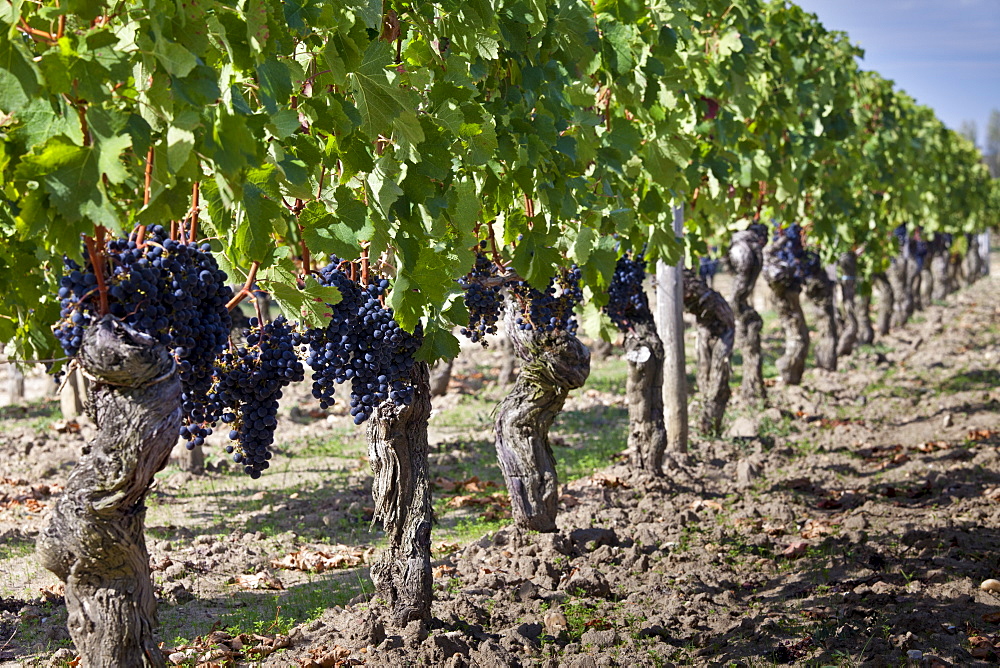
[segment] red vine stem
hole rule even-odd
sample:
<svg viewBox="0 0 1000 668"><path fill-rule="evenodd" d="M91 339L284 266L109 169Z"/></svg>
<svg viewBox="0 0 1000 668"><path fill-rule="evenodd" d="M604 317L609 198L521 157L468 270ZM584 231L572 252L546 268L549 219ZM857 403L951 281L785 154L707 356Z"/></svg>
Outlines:
<svg viewBox="0 0 1000 668"><path fill-rule="evenodd" d="M143 201L143 206L148 205L150 198L154 151L151 145L147 153L147 158L145 167ZM144 244L144 240L146 228L145 224L138 227L136 239L137 246L141 248Z"/></svg>
<svg viewBox="0 0 1000 668"><path fill-rule="evenodd" d="M188 243L195 243L197 239L200 195L200 182L196 181L193 185L192 190L192 204L190 216Z"/></svg>
<svg viewBox="0 0 1000 668"><path fill-rule="evenodd" d="M89 126L86 117L86 106L83 102L78 100L75 104L76 106L82 134L84 146L90 146L91 142L89 131Z"/></svg>
<svg viewBox="0 0 1000 668"><path fill-rule="evenodd" d="M103 256L99 249L103 248L104 234L104 230L103 226L96 226L96 239L85 234L84 241L97 281L99 300L99 314L103 316L109 312L108 292L104 274L104 267Z"/></svg>
<svg viewBox="0 0 1000 668"><path fill-rule="evenodd" d="M488 228L489 240L493 257L494 264L501 270L506 270L506 266L503 262L498 249L493 228L491 224Z"/></svg>
<svg viewBox="0 0 1000 668"><path fill-rule="evenodd" d="M304 228L302 224L297 221L305 205L301 199L296 199L292 211L296 218L300 238L301 256L302 268L303 276L311 272L312 268L311 259L311 255L304 236ZM322 189L322 174L319 188Z"/></svg>
<svg viewBox="0 0 1000 668"><path fill-rule="evenodd" d="M534 217L534 206L533 201L526 192L524 195L525 207L527 215L529 219Z"/></svg>
<svg viewBox="0 0 1000 668"><path fill-rule="evenodd" d="M67 15L63 14L59 16L56 36L57 40L62 38L65 31L66 16Z"/></svg>
<svg viewBox="0 0 1000 668"><path fill-rule="evenodd" d="M254 261L251 265L246 282L239 292L226 304L227 309L231 311L251 293L251 288L256 279L257 272L260 265L260 261Z"/></svg>
<svg viewBox="0 0 1000 668"><path fill-rule="evenodd" d="M37 29L31 27L22 16L18 29L22 32L34 38L40 38L52 44L56 43L58 40L57 36L47 32Z"/></svg>
<svg viewBox="0 0 1000 668"><path fill-rule="evenodd" d="M367 247L362 248L361 255L362 284L366 287L369 283L369 252Z"/></svg>
<svg viewBox="0 0 1000 668"><path fill-rule="evenodd" d="M170 237L173 241L178 239L178 225L176 220L171 220L171 230Z"/></svg>

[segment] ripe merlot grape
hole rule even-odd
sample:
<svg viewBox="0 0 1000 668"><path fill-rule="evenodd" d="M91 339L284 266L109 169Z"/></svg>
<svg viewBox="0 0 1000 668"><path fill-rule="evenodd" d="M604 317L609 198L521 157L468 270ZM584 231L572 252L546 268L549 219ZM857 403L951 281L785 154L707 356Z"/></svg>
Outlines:
<svg viewBox="0 0 1000 668"><path fill-rule="evenodd" d="M334 403L335 385L351 382L350 413L357 425L369 418L376 408L387 400L406 405L412 400L413 390L407 379L414 362L414 355L421 343L422 330L419 324L412 335L401 328L394 320L392 309L384 306L381 299L390 284L387 279L379 279L366 286L360 285L339 269L340 259L331 258L332 262L318 273L321 284L336 287L342 296L340 303L329 305L332 317L326 327L309 330L306 335L310 350L307 362L313 370L313 396L319 400L321 408L327 408Z"/></svg>
<svg viewBox="0 0 1000 668"><path fill-rule="evenodd" d="M469 314L470 322L468 327L461 328L460 332L474 343L478 342L487 347L486 335L497 333L497 324L501 311L503 302L500 286L483 286L482 281L497 275L497 266L481 252L477 252L474 268L460 283L465 290L464 300Z"/></svg>
<svg viewBox="0 0 1000 668"><path fill-rule="evenodd" d="M227 277L219 268L207 244L200 245L172 240L163 226L155 225L147 229L146 241L141 248L129 238L111 238L103 249L108 261L103 273L106 279L110 312L136 329L150 335L174 353L182 386L183 425L180 434L191 448L202 444L210 431L204 424L212 421L214 409L206 396L212 384L214 359L227 345L231 320L226 304L232 296ZM87 253L86 265L82 267L71 258L64 258L65 273L60 282L61 321L54 327L55 335L68 356L76 356L85 330L98 314L97 277Z"/></svg>
<svg viewBox="0 0 1000 668"><path fill-rule="evenodd" d="M257 318L252 318L246 334L246 345L226 352L220 356L215 368L216 381L210 394L211 400L221 408L219 418L230 427L229 438L237 443L226 447L235 462L243 465L244 472L256 479L268 468L277 420L278 401L285 386L304 379L304 369L296 350L302 344L302 336L280 315L272 322L261 326Z"/></svg>
<svg viewBox="0 0 1000 668"><path fill-rule="evenodd" d="M633 257L627 252L617 262L608 292L609 298L608 304L604 306L604 311L616 326L623 332L629 331L635 321L647 317L650 313L648 299L643 286L646 274L646 262L641 254Z"/></svg>
<svg viewBox="0 0 1000 668"><path fill-rule="evenodd" d="M515 321L521 331L542 331L546 333L559 333L563 332L574 335L579 327L574 315L574 307L582 301L583 294L579 284L581 277L581 270L575 266L562 270L558 275L552 278L544 291L539 291L522 280L513 284L510 288L514 303L521 305L521 311Z"/></svg>

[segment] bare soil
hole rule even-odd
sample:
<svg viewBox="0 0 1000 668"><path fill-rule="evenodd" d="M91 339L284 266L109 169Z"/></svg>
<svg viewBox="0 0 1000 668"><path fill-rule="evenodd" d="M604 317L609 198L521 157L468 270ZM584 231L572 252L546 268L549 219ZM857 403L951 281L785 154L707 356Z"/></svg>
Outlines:
<svg viewBox="0 0 1000 668"><path fill-rule="evenodd" d="M173 661L185 665L338 666L665 666L672 665L959 666L996 664L1000 656L1000 594L980 589L982 581L998 576L997 549L1000 544L1000 370L1000 279L991 277L919 313L909 326L842 360L838 373L809 370L801 387L770 386L770 406L732 406L724 439L694 438L688 455L673 455L662 479L635 478L621 462L627 432L623 364L616 358L596 362L589 385L572 394L555 428L556 454L564 480L558 533L524 533L512 528L492 445L491 411L505 390L493 386L496 354L472 349L460 358L450 394L435 401L431 435L437 512L434 623L429 627L386 628L364 564L382 540L369 526L372 505L363 433L340 414L321 414L302 387L292 413L284 413L274 467L256 482L230 471L213 443L206 475L194 477L173 465L161 473L149 503L148 540L165 646ZM0 409L0 664L32 666L63 665L72 657L57 580L33 562L33 543L42 517L93 429L65 424L50 401ZM781 342L769 328L764 358L774 361Z"/></svg>

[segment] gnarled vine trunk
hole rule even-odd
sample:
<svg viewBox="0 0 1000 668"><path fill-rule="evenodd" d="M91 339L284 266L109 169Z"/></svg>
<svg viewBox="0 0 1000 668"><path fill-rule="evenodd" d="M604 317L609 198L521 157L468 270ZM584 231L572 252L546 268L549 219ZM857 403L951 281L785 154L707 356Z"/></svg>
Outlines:
<svg viewBox="0 0 1000 668"><path fill-rule="evenodd" d="M909 320L914 310L913 297L909 280L910 274L910 265L912 261L906 251L894 257L886 273L894 295L894 307L890 323L893 328L903 327Z"/></svg>
<svg viewBox="0 0 1000 668"><path fill-rule="evenodd" d="M521 368L514 386L498 407L495 422L497 455L511 499L513 517L518 527L545 532L555 531L558 495L558 479L548 434L553 421L561 409L570 390L582 387L590 372L590 352L576 337L567 333L549 334L537 328L529 331L521 330L515 321L520 309L508 295L506 307L505 328L516 355L521 361Z"/></svg>
<svg viewBox="0 0 1000 668"><path fill-rule="evenodd" d="M749 301L763 265L763 247L766 242L766 232L760 234L754 228L734 233L728 255L733 274L733 294L731 306L735 319L735 345L742 353L742 379L739 398L750 404L762 402L766 399L762 370L761 335L763 319Z"/></svg>
<svg viewBox="0 0 1000 668"><path fill-rule="evenodd" d="M835 301L834 302L836 284L830 279L825 270L821 269L805 280L806 296L814 304L817 315L817 330L818 338L815 349L816 365L823 369L833 371L837 370L837 346L838 342Z"/></svg>
<svg viewBox="0 0 1000 668"><path fill-rule="evenodd" d="M88 410L99 431L95 439L88 444L39 535L36 549L42 564L64 581L69 631L85 667L165 666L155 635L157 616L144 537L145 499L155 473L165 465L178 436L181 417L180 402L181 389L172 358L164 347L109 315L87 329L79 354L81 365L94 380Z"/></svg>
<svg viewBox="0 0 1000 668"><path fill-rule="evenodd" d="M859 316L858 344L873 344L875 334L871 316L871 306L872 286L870 282L866 282L860 286L859 305Z"/></svg>
<svg viewBox="0 0 1000 668"><path fill-rule="evenodd" d="M784 382L791 385L800 385L805 366L809 344L809 332L800 301L801 284L795 276L796 272L795 268L788 265L779 255L782 246L773 242L765 249L763 273L774 295L776 308L785 334L785 352L776 364Z"/></svg>
<svg viewBox="0 0 1000 668"><path fill-rule="evenodd" d="M967 234L967 249L965 257L965 277L966 285L971 285L981 277L982 273L982 258L979 246L979 234Z"/></svg>
<svg viewBox="0 0 1000 668"><path fill-rule="evenodd" d="M846 356L851 354L858 340L859 328L856 299L857 275L857 256L852 250L841 254L838 260L838 273L842 307L842 318L843 326L839 334L836 351L838 356Z"/></svg>
<svg viewBox="0 0 1000 668"><path fill-rule="evenodd" d="M946 249L932 254L930 261L930 272L933 278L932 290L931 295L934 300L944 300L952 290L949 279L949 254Z"/></svg>
<svg viewBox="0 0 1000 668"><path fill-rule="evenodd" d="M454 361L454 358L447 360L439 360L430 371L430 392L432 397L443 396L447 393L451 378Z"/></svg>
<svg viewBox="0 0 1000 668"><path fill-rule="evenodd" d="M722 295L708 287L705 281L691 270L684 270L684 308L696 317L697 335L696 350L698 387L702 397L702 410L700 426L704 433L718 435L731 392L729 385L731 359L735 335L735 322L732 310Z"/></svg>
<svg viewBox="0 0 1000 668"><path fill-rule="evenodd" d="M893 287L885 273L880 272L873 275L874 283L878 287L879 295L879 310L877 318L877 331L880 336L888 335L892 322L893 315L895 308L895 295Z"/></svg>
<svg viewBox="0 0 1000 668"><path fill-rule="evenodd" d="M948 282L950 287L949 292L953 292L958 290L964 279L964 269L963 256L955 252L950 252L948 258Z"/></svg>
<svg viewBox="0 0 1000 668"><path fill-rule="evenodd" d="M374 522L382 521L388 543L370 570L377 591L390 605L391 622L401 627L412 621L431 622L432 579L430 554L432 514L428 470L428 448L427 425L431 410L428 364L418 361L411 370L409 379L414 389L411 403L407 405L386 401L377 408L369 419L367 432L371 465L373 473Z"/></svg>
<svg viewBox="0 0 1000 668"><path fill-rule="evenodd" d="M932 304L934 297L935 283L933 274L931 270L931 264L934 258L929 254L925 258L920 277L920 295L922 306L926 307Z"/></svg>
<svg viewBox="0 0 1000 668"><path fill-rule="evenodd" d="M633 321L631 330L626 333L624 340L625 356L628 367L626 393L629 415L628 447L634 469L656 476L662 475L663 460L667 442L662 389L663 385L664 348L651 314L647 318Z"/></svg>
<svg viewBox="0 0 1000 668"><path fill-rule="evenodd" d="M924 306L923 299L923 288L922 284L923 274L923 261L919 258L911 258L908 268L908 283L909 293L912 298L914 312L923 310Z"/></svg>
<svg viewBox="0 0 1000 668"><path fill-rule="evenodd" d="M501 358L498 372L497 383L502 386L506 386L514 383L516 375L516 357L514 353L513 345L508 337L504 335L500 337L498 344L498 348Z"/></svg>

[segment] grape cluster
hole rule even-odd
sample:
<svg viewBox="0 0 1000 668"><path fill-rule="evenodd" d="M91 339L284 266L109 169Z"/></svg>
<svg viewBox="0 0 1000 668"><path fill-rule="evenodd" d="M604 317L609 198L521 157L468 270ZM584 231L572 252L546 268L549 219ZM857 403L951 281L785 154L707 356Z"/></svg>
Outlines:
<svg viewBox="0 0 1000 668"><path fill-rule="evenodd" d="M381 299L388 287L388 281L383 279L362 287L338 268L341 263L337 258L331 258L332 262L319 272L320 283L338 288L343 300L331 307L331 318L327 327L309 330L307 334L310 352L307 362L313 369L313 396L320 400L321 407L326 408L334 403L335 385L351 381L350 414L359 425L370 417L375 408L386 400L405 405L412 401L413 389L407 379L414 362L414 355L421 343L420 325L412 335L401 329L393 318L393 311L383 306Z"/></svg>
<svg viewBox="0 0 1000 668"><path fill-rule="evenodd" d="M717 274L721 263L720 259L706 256L699 257L699 276L704 280L710 280Z"/></svg>
<svg viewBox="0 0 1000 668"><path fill-rule="evenodd" d="M801 265L803 276L807 278L819 277L821 273L824 273L820 257L815 251L805 251L801 261Z"/></svg>
<svg viewBox="0 0 1000 668"><path fill-rule="evenodd" d="M244 472L256 479L268 468L277 420L278 401L282 395L282 387L304 379L304 369L296 351L302 340L301 336L285 319L283 315L261 327L257 318L251 318L245 346L221 354L216 365L216 383L207 397L220 411L217 417L231 427L229 438L237 443L225 447L236 463L243 464Z"/></svg>
<svg viewBox="0 0 1000 668"><path fill-rule="evenodd" d="M232 295L225 273L220 270L207 244L199 245L171 240L163 226L148 227L145 243L141 249L134 240L119 238L109 240L103 250L108 262L105 272L110 313L136 329L150 335L172 351L177 361L182 390L183 427L181 433L190 448L202 444L209 431L203 424L211 421L214 412L206 398L213 383L214 359L227 345L231 320L226 304ZM97 278L89 258L85 269L70 258L63 259L66 270L59 292L62 318L54 333L69 357L78 352L84 329L91 323L98 310Z"/></svg>
<svg viewBox="0 0 1000 668"><path fill-rule="evenodd" d="M460 329L462 335L467 337L474 343L479 342L487 348L486 335L497 333L497 325L502 305L501 286L483 286L481 281L497 275L496 265L481 252L477 252L474 268L467 277L459 282L465 290L464 300L470 317L469 327Z"/></svg>
<svg viewBox="0 0 1000 668"><path fill-rule="evenodd" d="M907 232L906 223L898 225L893 231L892 234L896 241L899 247L901 248L905 245L907 238Z"/></svg>
<svg viewBox="0 0 1000 668"><path fill-rule="evenodd" d="M784 228L777 227L772 240L772 246L769 251L771 260L768 273L770 282L783 284L790 289L799 288L807 275L805 266L806 254L801 241L801 228L797 223Z"/></svg>
<svg viewBox="0 0 1000 668"><path fill-rule="evenodd" d="M648 301L643 285L646 274L646 262L640 254L633 258L627 252L617 262L608 292L609 298L608 304L604 306L604 311L618 328L623 332L629 331L636 320L651 317Z"/></svg>
<svg viewBox="0 0 1000 668"><path fill-rule="evenodd" d="M930 245L927 241L918 238L913 240L912 252L913 258L914 256L919 272L923 269L927 257L931 250Z"/></svg>
<svg viewBox="0 0 1000 668"><path fill-rule="evenodd" d="M521 305L522 309L515 321L520 330L525 331L541 330L548 333L565 332L572 335L576 333L578 324L574 316L574 308L582 299L583 295L579 283L581 276L581 270L575 266L562 270L559 274L551 279L548 286L544 292L537 290L524 281L515 282L510 289L515 301Z"/></svg>

